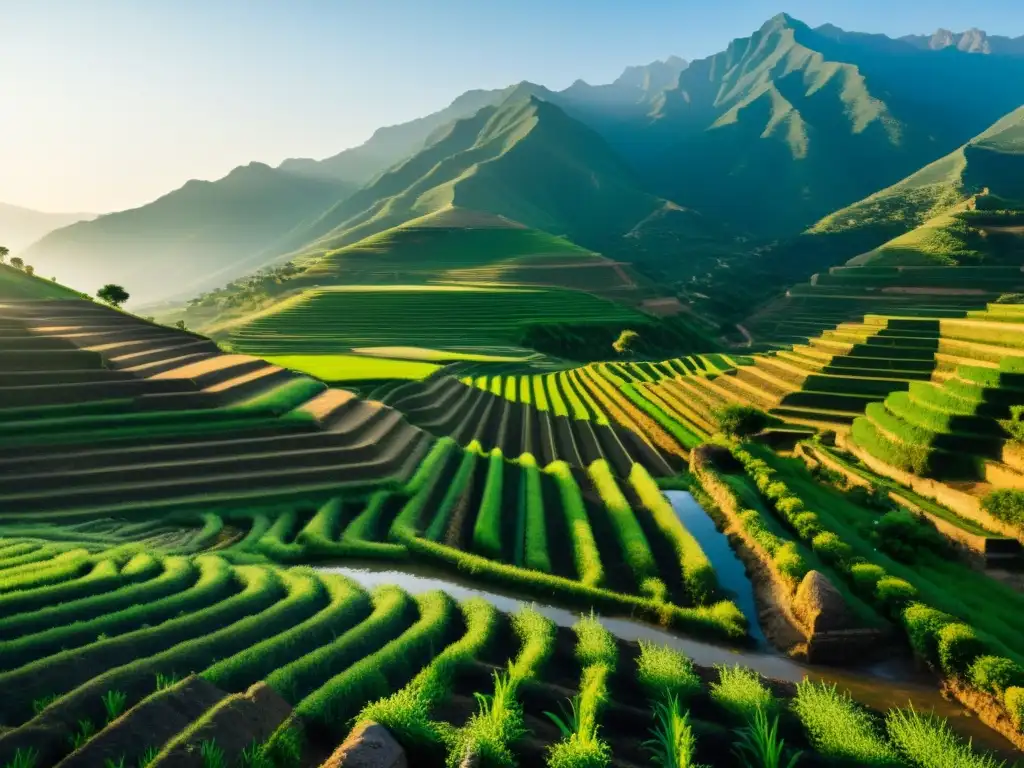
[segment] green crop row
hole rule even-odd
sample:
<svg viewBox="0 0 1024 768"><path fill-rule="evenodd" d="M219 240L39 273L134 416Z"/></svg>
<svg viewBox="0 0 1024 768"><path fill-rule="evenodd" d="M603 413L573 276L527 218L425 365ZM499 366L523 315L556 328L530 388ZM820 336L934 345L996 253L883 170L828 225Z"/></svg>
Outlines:
<svg viewBox="0 0 1024 768"><path fill-rule="evenodd" d="M12 669L63 649L76 647L101 635L113 636L166 620L193 605L201 606L228 594L231 588L230 571L226 563L220 560L202 562L199 571L186 558L172 557L164 560L162 574L139 583L131 582L111 591L8 618L3 623L3 636L10 639L0 647L0 668Z"/></svg>
<svg viewBox="0 0 1024 768"><path fill-rule="evenodd" d="M482 599L474 598L465 602L460 606L466 628L463 636L443 650L403 688L392 694L364 706L355 719L356 723L372 722L385 726L408 752L423 756L441 747L443 741L451 736L443 724L432 721L430 715L433 708L452 696L455 677L459 671L474 661L493 638L498 624L498 614L494 607Z"/></svg>
<svg viewBox="0 0 1024 768"><path fill-rule="evenodd" d="M354 583L342 577L327 575L314 579L324 591L328 602L316 613L306 620L295 624L279 634L273 635L235 655L211 666L202 673L202 677L228 692L244 691L255 682L262 680L355 626L370 614L370 602L366 594Z"/></svg>
<svg viewBox="0 0 1024 768"><path fill-rule="evenodd" d="M342 672L328 679L314 692L302 700L295 709L297 715L308 719L331 732L341 736L348 720L357 714L365 702L376 700L407 684L421 667L426 665L433 654L433 649L441 646L455 615L455 602L442 592L429 592L414 598L420 615L409 629L374 652L361 658Z"/></svg>
<svg viewBox="0 0 1024 768"><path fill-rule="evenodd" d="M655 524L676 552L689 597L696 605L710 602L718 590L718 581L712 564L698 542L683 525L675 511L646 469L641 464L633 464L629 477L629 481L644 507L650 512Z"/></svg>
<svg viewBox="0 0 1024 768"><path fill-rule="evenodd" d="M426 538L432 541L439 541L443 538L452 510L466 489L476 470L480 457L476 452L467 450L463 454L459 467L441 502L434 512L434 516L425 533Z"/></svg>
<svg viewBox="0 0 1024 768"><path fill-rule="evenodd" d="M557 374L558 384L567 399L571 414L574 419L589 420L589 413L584 405L582 400L567 372L563 371Z"/></svg>
<svg viewBox="0 0 1024 768"><path fill-rule="evenodd" d="M540 470L532 454L523 454L519 459L519 464L523 468L524 476L522 486L524 510L523 520L525 529L522 538L524 548L523 563L528 568L547 573L552 572L552 564L550 555ZM517 535L517 545L520 540Z"/></svg>
<svg viewBox="0 0 1024 768"><path fill-rule="evenodd" d="M314 649L268 675L266 683L294 706L317 690L325 680L331 679L362 658L396 638L411 625L414 615L414 605L409 595L397 587L385 586L372 591L369 601L361 595L358 611L363 614L372 607L372 612L365 618L339 634L331 633L332 641Z"/></svg>
<svg viewBox="0 0 1024 768"><path fill-rule="evenodd" d="M552 411L555 416L569 417L569 412L558 386L557 374L549 374L543 377L545 379L548 396Z"/></svg>
<svg viewBox="0 0 1024 768"><path fill-rule="evenodd" d="M594 462L586 469L602 502L607 509L626 563L630 568L641 593L659 601L665 600L666 594L665 583L658 577L658 567L647 538L628 502L618 485L607 462L602 459Z"/></svg>
<svg viewBox="0 0 1024 768"><path fill-rule="evenodd" d="M578 579L583 585L596 586L604 581L604 570L599 552L586 510L581 492L572 474L570 467L565 462L556 462L545 468L545 472L555 478L558 484L561 502L560 506L566 522L572 544L574 565Z"/></svg>
<svg viewBox="0 0 1024 768"><path fill-rule="evenodd" d="M614 671L617 663L617 651L613 638L594 617L584 617L572 628L577 635L576 655L582 669L578 696L573 699L560 725L565 737L551 747L547 765L551 768L573 768L577 766L602 766L610 763L611 747L599 735L599 716L608 700L608 679Z"/></svg>
<svg viewBox="0 0 1024 768"><path fill-rule="evenodd" d="M503 555L502 526L503 479L505 466L504 458L500 449L496 448L490 454L484 490L479 510L473 527L473 547L479 553L492 559L501 560Z"/></svg>
<svg viewBox="0 0 1024 768"><path fill-rule="evenodd" d="M578 369L573 369L568 372L569 380L587 408L592 415L594 423L601 425L608 425L608 420L604 413L598 406L596 402L590 393Z"/></svg>
<svg viewBox="0 0 1024 768"><path fill-rule="evenodd" d="M543 411L549 410L548 399L545 390L545 376L532 376L533 390L533 400L538 410Z"/></svg>
<svg viewBox="0 0 1024 768"><path fill-rule="evenodd" d="M701 435L685 426L667 410L654 390L646 388L640 390L629 384L621 386L621 392L637 407L652 418L686 449L690 450L705 441Z"/></svg>

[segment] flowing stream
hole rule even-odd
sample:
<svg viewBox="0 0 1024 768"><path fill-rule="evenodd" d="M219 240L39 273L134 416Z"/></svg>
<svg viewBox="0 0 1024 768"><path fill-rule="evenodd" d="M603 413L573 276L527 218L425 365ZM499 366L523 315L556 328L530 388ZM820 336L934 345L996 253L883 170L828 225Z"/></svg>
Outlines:
<svg viewBox="0 0 1024 768"><path fill-rule="evenodd" d="M698 542L714 567L720 586L733 600L748 620L750 636L761 645L767 642L760 626L753 585L748 577L743 563L734 552L725 534L719 531L713 521L689 492L668 490L664 492L684 526Z"/></svg>

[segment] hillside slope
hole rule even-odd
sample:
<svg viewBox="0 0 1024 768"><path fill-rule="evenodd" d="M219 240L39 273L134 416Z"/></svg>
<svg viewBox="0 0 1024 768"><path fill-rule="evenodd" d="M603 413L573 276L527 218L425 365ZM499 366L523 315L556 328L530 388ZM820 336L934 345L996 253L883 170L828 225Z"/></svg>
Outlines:
<svg viewBox="0 0 1024 768"><path fill-rule="evenodd" d="M38 211L18 206L0 203L0 244L10 249L11 253L15 255L50 232L76 222L95 218L95 214L83 213L51 213Z"/></svg>
<svg viewBox="0 0 1024 768"><path fill-rule="evenodd" d="M62 280L90 291L109 281L125 285L136 303L174 296L188 296L269 263L279 252L278 242L352 189L341 182L309 178L256 163L238 168L214 183L194 180L148 205L82 222L51 233L25 251L24 258L42 273L59 275Z"/></svg>
<svg viewBox="0 0 1024 768"><path fill-rule="evenodd" d="M500 106L484 108L471 117L451 124L426 149L381 175L374 182L328 210L304 235L311 244L297 252L301 255L322 254L356 242L415 218L452 206L499 215L594 248L631 231L639 223L665 207L666 201L645 191L640 180L598 134L559 108L522 88L511 94Z"/></svg>
<svg viewBox="0 0 1024 768"><path fill-rule="evenodd" d="M23 271L5 264L0 264L0 303L6 300L39 300L62 299L82 299L82 294L54 281L37 276L27 274Z"/></svg>

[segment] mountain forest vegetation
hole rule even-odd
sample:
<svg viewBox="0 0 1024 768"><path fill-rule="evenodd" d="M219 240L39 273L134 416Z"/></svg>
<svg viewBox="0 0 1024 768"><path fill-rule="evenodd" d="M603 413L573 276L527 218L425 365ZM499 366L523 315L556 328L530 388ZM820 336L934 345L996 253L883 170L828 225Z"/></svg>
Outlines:
<svg viewBox="0 0 1024 768"><path fill-rule="evenodd" d="M213 182L193 181L137 209L43 224L32 243L12 238L0 261L0 768L179 767L303 768L378 765L588 768L788 766L982 768L1017 765L1024 740L1024 43L975 30L896 38L807 25L782 13L712 57L629 67L614 83L553 90L528 82L465 93L439 112L377 131L366 143L325 159L248 164Z"/></svg>

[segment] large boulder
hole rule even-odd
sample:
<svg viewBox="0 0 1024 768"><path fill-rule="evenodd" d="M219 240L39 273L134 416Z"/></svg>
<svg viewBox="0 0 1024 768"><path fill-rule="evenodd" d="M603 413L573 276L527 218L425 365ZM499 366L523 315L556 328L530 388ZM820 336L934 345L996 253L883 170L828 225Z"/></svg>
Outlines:
<svg viewBox="0 0 1024 768"><path fill-rule="evenodd" d="M843 596L824 574L812 569L803 578L794 597L793 609L796 616L812 634L849 629L855 625L850 610Z"/></svg>
<svg viewBox="0 0 1024 768"><path fill-rule="evenodd" d="M409 768L405 752L386 728L374 722L363 722L356 726L342 745L323 764L321 768Z"/></svg>

